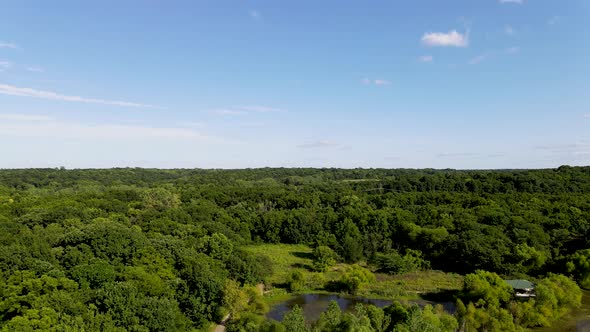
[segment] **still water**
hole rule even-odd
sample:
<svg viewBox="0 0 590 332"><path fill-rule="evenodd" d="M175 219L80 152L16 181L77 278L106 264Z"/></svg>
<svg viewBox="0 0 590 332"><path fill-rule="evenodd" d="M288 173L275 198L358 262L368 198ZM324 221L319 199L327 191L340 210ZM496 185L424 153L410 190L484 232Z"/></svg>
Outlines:
<svg viewBox="0 0 590 332"><path fill-rule="evenodd" d="M531 331L538 332L590 332L590 291L583 291L582 304L580 308L574 310L568 315L563 319L557 322L550 327L546 328L536 328Z"/></svg>
<svg viewBox="0 0 590 332"><path fill-rule="evenodd" d="M357 304L371 304L381 308L389 305L393 302L390 300L369 299L360 297L344 297L339 295L321 294L302 294L280 303L273 306L266 316L271 319L279 321L283 319L284 315L297 305L302 307L306 321L315 321L319 318L321 313L327 310L328 306L331 301L336 301L340 307L342 311L353 311ZM431 302L419 300L415 301L409 301L409 303L415 303L421 306L428 304L438 304ZM447 311L454 312L454 305L451 303L442 303Z"/></svg>
<svg viewBox="0 0 590 332"><path fill-rule="evenodd" d="M281 321L286 313L290 311L295 305L301 306L307 321L315 321L319 318L320 314L326 310L329 304L333 300L337 302L343 311L353 311L357 303L368 304L372 304L378 307L386 307L393 302L389 300L384 300L370 299L359 297L346 297L338 295L318 294L302 294L273 306L267 315L268 318ZM590 332L590 291L583 291L582 307L572 311L569 315L552 326L547 328L536 328L531 330L535 332ZM455 312L454 304L450 302L441 303L447 312ZM415 300L408 303L415 303L421 306L428 304L434 305L438 303L421 300Z"/></svg>

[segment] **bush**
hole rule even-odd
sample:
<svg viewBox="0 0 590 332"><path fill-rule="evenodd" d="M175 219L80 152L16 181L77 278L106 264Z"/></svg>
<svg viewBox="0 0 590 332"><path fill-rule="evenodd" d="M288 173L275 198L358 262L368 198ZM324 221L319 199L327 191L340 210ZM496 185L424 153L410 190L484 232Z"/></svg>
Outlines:
<svg viewBox="0 0 590 332"><path fill-rule="evenodd" d="M511 299L513 292L512 288L501 278L496 273L479 270L476 273L467 275L464 280L464 287L462 291L461 297L480 306L489 305L497 307L501 304L506 303Z"/></svg>
<svg viewBox="0 0 590 332"><path fill-rule="evenodd" d="M379 271L392 274L398 274L420 270L428 269L430 266L430 262L422 258L422 254L421 251L408 249L404 257L394 250L384 254L380 253L376 254L375 261Z"/></svg>
<svg viewBox="0 0 590 332"><path fill-rule="evenodd" d="M313 251L313 262L312 266L315 271L323 272L327 270L331 266L335 264L337 255L332 249L326 246L317 246Z"/></svg>
<svg viewBox="0 0 590 332"><path fill-rule="evenodd" d="M302 271L296 270L292 272L287 281L289 290L292 292L297 292L303 290L305 287L305 277Z"/></svg>
<svg viewBox="0 0 590 332"><path fill-rule="evenodd" d="M356 293L364 284L370 282L374 282L376 279L373 273L366 269L360 266L355 264L355 265L350 266L343 276L341 277L340 281L347 290L352 294Z"/></svg>

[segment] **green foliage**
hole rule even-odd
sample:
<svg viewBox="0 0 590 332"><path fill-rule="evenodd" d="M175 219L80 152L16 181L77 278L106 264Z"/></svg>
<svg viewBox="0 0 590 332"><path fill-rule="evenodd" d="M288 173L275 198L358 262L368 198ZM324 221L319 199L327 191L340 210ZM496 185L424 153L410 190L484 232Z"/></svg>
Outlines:
<svg viewBox="0 0 590 332"><path fill-rule="evenodd" d="M395 330L398 331L418 332L422 331L427 332L455 332L459 326L457 320L451 315L445 312L440 306L435 308L430 305L426 305L421 311L417 306L413 306L408 309L405 319L401 322L395 325Z"/></svg>
<svg viewBox="0 0 590 332"><path fill-rule="evenodd" d="M512 288L498 275L492 272L478 270L476 273L465 276L464 281L464 287L462 293L462 298L466 299L474 303L478 306L489 306L498 307L502 304L506 304L511 298L513 294Z"/></svg>
<svg viewBox="0 0 590 332"><path fill-rule="evenodd" d="M363 285L370 282L374 282L376 279L374 274L368 270L358 265L351 265L347 270L341 278L340 281L349 292L353 294L357 292Z"/></svg>
<svg viewBox="0 0 590 332"><path fill-rule="evenodd" d="M547 260L547 255L543 252L536 249L530 246L525 243L521 244L517 244L515 247L515 255L519 262L519 265L523 267L523 272L528 272L540 270Z"/></svg>
<svg viewBox="0 0 590 332"><path fill-rule="evenodd" d="M228 272L230 278L232 278L243 284L251 284L264 283L273 273L273 266L271 260L266 256L254 254L249 254L242 250L238 250L225 259L225 267Z"/></svg>
<svg viewBox="0 0 590 332"><path fill-rule="evenodd" d="M220 260L224 261L228 259L233 253L233 244L224 234L218 233L214 233L211 237L207 236L203 238L205 249L205 253L211 257Z"/></svg>
<svg viewBox="0 0 590 332"><path fill-rule="evenodd" d="M297 292L303 290L305 287L305 276L303 272L299 270L294 270L289 277L288 282L288 287L291 292Z"/></svg>
<svg viewBox="0 0 590 332"><path fill-rule="evenodd" d="M83 264L73 267L70 272L71 278L79 283L83 287L87 287L95 289L102 287L105 283L114 282L116 274L113 266L101 260L95 260L88 264Z"/></svg>
<svg viewBox="0 0 590 332"><path fill-rule="evenodd" d="M304 316L302 308L296 305L290 312L286 314L282 322L285 328L285 332L308 332L309 330L306 325Z"/></svg>
<svg viewBox="0 0 590 332"><path fill-rule="evenodd" d="M269 320L263 322L259 328L259 332L285 332L285 328L284 325L279 322Z"/></svg>
<svg viewBox="0 0 590 332"><path fill-rule="evenodd" d="M523 301L513 299L505 300L505 291L499 292L488 288L501 282L496 277L488 272L478 271L477 274L466 276L466 282L464 292L465 297L476 302L470 302L466 305L459 299L457 306L457 315L466 329L472 329L476 331L520 331L530 327L550 326L572 309L580 306L582 294L580 289L574 281L562 275L550 274L546 278L539 280L535 287L536 297Z"/></svg>
<svg viewBox="0 0 590 332"><path fill-rule="evenodd" d="M180 204L180 200L178 195L171 192L164 188L159 187L157 188L149 189L142 192L141 195L143 206L149 209L154 209L160 211L167 209L176 208Z"/></svg>
<svg viewBox="0 0 590 332"><path fill-rule="evenodd" d="M231 320L226 327L226 332L256 332L260 331L260 325L262 325L264 318L261 316L251 313L246 313L239 316L239 318Z"/></svg>
<svg viewBox="0 0 590 332"><path fill-rule="evenodd" d="M401 256L397 251L391 250L386 253L377 253L375 259L374 258L375 263L379 269L379 271L394 274L398 274L417 271L427 269L430 267L430 263L423 258L421 251L417 250L407 249L405 255Z"/></svg>
<svg viewBox="0 0 590 332"><path fill-rule="evenodd" d="M549 319L555 321L565 315L570 309L581 306L582 293L577 284L572 280L562 275L553 274L549 274L547 278L540 280L536 286L536 309L546 317Z"/></svg>
<svg viewBox="0 0 590 332"><path fill-rule="evenodd" d="M337 256L331 248L327 246L319 246L313 249L313 270L322 272L325 271L331 266L335 264Z"/></svg>
<svg viewBox="0 0 590 332"><path fill-rule="evenodd" d="M507 329L551 324L579 302L574 282L548 273L570 273L582 287L589 287L588 221L590 216L590 167L562 167L545 170L464 171L447 170L327 169L173 170L135 169L83 170L47 169L0 170L0 329L11 331L43 330L66 331L145 331L202 329L219 320L227 307L236 307L244 326L280 331L284 325L266 323L259 319L268 306L260 295L254 296L249 286L264 282L268 286L291 285L294 290L320 289L328 282L341 281L348 291L385 297L409 296L446 289L457 289L462 275L484 270L503 275L524 276L531 280L548 275L537 282L537 298L526 302L512 301L495 277L478 272L465 281L463 321L476 326L474 330ZM395 319L368 306L364 312L340 314L340 328L382 330ZM379 283L357 267L349 271L344 264L335 265L335 253L347 264L369 261L385 272L403 274L379 275ZM406 308L405 328L427 328L421 322L437 325L429 310L409 313ZM235 303L226 298L233 288L245 293L249 301L244 309L242 293L234 292ZM443 270L441 277L426 268ZM294 269L304 274L291 278ZM228 288L227 280L235 280L235 284Z"/></svg>
<svg viewBox="0 0 590 332"><path fill-rule="evenodd" d="M585 289L590 289L590 249L585 249L583 250L578 250L572 255L568 258L567 267L568 272L574 275L579 284Z"/></svg>
<svg viewBox="0 0 590 332"><path fill-rule="evenodd" d="M441 332L451 332L456 331L459 326L457 320L451 315L445 312L441 305L434 308L428 304L423 310L416 305L403 305L398 302L394 302L391 306L381 309L371 305L367 306L358 304L353 313L343 313L340 309L335 301L329 304L328 310L321 314L320 319L316 322L313 330L319 332L361 331L366 332L405 331L420 332L424 331Z"/></svg>
<svg viewBox="0 0 590 332"><path fill-rule="evenodd" d="M327 332L332 331L336 331L339 327L341 323L342 319L342 312L337 302L335 301L330 301L327 310L321 314L319 319L316 323L316 327L315 330L320 331L325 331Z"/></svg>
<svg viewBox="0 0 590 332"><path fill-rule="evenodd" d="M247 307L249 299L247 293L240 288L239 283L233 280L226 280L225 284L223 296L223 304L229 311L234 317L239 317L240 312L241 312Z"/></svg>
<svg viewBox="0 0 590 332"><path fill-rule="evenodd" d="M126 282L120 282L107 285L98 292L97 297L97 308L111 316L116 326L124 327L131 330L144 331L175 331L186 327L187 321L182 315L179 309L178 303L173 299L162 297L155 297L142 294L133 284Z"/></svg>
<svg viewBox="0 0 590 332"><path fill-rule="evenodd" d="M524 328L515 324L513 317L507 309L506 309L491 305L486 307L478 307L472 303L469 303L466 307L461 303L459 303L458 315L465 331L507 331L513 331L517 332L526 330Z"/></svg>

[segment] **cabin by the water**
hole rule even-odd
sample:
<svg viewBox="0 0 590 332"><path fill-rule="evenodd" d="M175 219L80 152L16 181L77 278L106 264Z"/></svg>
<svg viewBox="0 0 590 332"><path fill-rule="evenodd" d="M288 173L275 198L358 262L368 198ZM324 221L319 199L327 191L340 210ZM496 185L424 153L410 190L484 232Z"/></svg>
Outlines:
<svg viewBox="0 0 590 332"><path fill-rule="evenodd" d="M515 293L515 297L520 298L529 298L534 297L536 296L535 291L535 287L533 283L527 280L519 279L515 280L506 280L506 284L507 283L513 288Z"/></svg>

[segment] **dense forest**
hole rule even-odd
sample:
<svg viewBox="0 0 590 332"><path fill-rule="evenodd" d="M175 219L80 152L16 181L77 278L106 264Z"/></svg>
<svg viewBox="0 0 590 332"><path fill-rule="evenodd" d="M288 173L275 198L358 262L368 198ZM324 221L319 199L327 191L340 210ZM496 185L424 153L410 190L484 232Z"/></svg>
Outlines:
<svg viewBox="0 0 590 332"><path fill-rule="evenodd" d="M524 328L550 325L581 302L581 288L590 288L590 167L563 166L556 169L483 171L379 169L321 169L165 170L128 168L103 170L29 169L0 171L0 327L6 331L206 331L230 314L227 331L512 331ZM453 314L436 307L396 303L384 309L360 306L354 313L343 313L333 304L316 323L305 322L298 307L279 323L263 318L269 302L256 286L283 288L292 293L310 288L355 294L365 284L375 282L375 274L393 275L426 270L434 270L461 275L463 288L451 295L457 304ZM268 281L277 271L269 257L249 248L264 244L296 244L309 246L314 264L308 268L319 276L337 265L344 270L341 279L320 281L316 288L304 286L306 275L296 270L283 285ZM513 301L513 291L502 279L530 279L537 283L537 298L529 301Z"/></svg>

